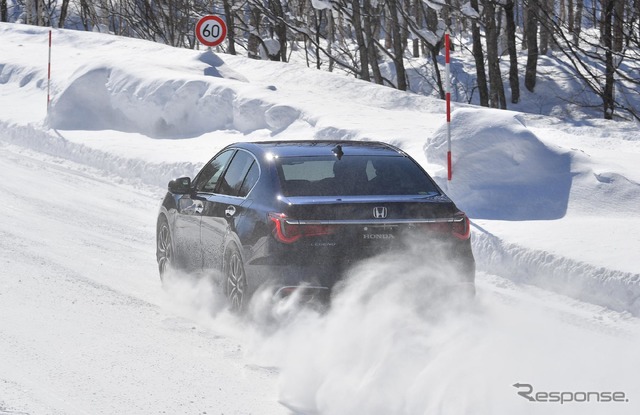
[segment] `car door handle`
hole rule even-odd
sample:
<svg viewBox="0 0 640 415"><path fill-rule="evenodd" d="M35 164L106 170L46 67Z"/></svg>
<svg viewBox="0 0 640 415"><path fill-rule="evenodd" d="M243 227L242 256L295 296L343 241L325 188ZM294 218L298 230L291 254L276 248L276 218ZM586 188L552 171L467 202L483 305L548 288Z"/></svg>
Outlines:
<svg viewBox="0 0 640 415"><path fill-rule="evenodd" d="M236 208L233 206L228 206L225 211L225 215L228 217L230 217L234 216L236 212Z"/></svg>

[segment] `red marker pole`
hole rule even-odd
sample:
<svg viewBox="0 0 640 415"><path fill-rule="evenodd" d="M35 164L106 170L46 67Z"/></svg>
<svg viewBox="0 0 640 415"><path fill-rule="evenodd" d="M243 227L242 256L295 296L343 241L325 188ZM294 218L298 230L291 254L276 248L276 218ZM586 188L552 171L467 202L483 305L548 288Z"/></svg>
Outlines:
<svg viewBox="0 0 640 415"><path fill-rule="evenodd" d="M50 90L51 68L51 58L52 36L52 31L50 28L49 35L49 41L48 62L48 72L47 93L47 114L49 110L50 98Z"/></svg>
<svg viewBox="0 0 640 415"><path fill-rule="evenodd" d="M450 126L451 118L451 109L450 100L451 96L450 89L450 74L449 70L450 60L450 35L448 31L445 34L445 81L446 103L447 131L448 152L447 153L448 180L451 181L452 177L452 164L451 141L451 130Z"/></svg>

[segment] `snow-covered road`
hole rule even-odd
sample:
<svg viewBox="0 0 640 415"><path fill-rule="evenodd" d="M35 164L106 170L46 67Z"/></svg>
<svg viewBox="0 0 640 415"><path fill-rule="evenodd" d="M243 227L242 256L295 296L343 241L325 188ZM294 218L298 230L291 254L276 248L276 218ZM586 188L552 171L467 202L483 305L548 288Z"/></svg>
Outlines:
<svg viewBox="0 0 640 415"><path fill-rule="evenodd" d="M256 316L242 321L221 310L207 284L175 283L167 292L160 287L154 256L154 225L161 189L141 186L71 162L0 141L0 206L0 261L4 275L0 282L0 413L57 414L205 414L290 414L278 401L328 414L449 413L514 413L637 413L640 390L634 368L640 367L640 359L635 352L640 330L639 319L532 287L517 285L505 278L479 273L477 303L459 313L444 312L439 320L419 313L420 297L395 283L381 282L383 271L361 271L340 295L333 309L323 316L306 310L293 315L280 327L263 327ZM569 404L528 402L512 384L530 383L538 390L623 391L632 401ZM364 294L373 289L380 290L372 300Z"/></svg>
<svg viewBox="0 0 640 415"><path fill-rule="evenodd" d="M11 410L35 414L119 414L168 413L172 414L233 413L279 414L287 412L277 403L275 375L272 370L249 366L243 359L243 347L234 336L221 335L215 328L204 328L168 307L157 276L154 245L155 219L159 198L146 190L115 184L85 167L5 145L0 147L0 169L3 173L0 189L0 203L3 211L0 217L0 260L3 276L0 280L0 337L2 344L0 355L0 412Z"/></svg>

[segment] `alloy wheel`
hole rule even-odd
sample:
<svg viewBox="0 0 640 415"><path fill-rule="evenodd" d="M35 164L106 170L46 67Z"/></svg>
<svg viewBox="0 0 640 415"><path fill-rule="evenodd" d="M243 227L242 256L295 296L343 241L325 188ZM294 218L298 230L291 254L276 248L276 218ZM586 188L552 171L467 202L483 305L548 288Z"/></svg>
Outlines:
<svg viewBox="0 0 640 415"><path fill-rule="evenodd" d="M247 284L242 260L239 253L234 250L229 254L226 269L226 294L232 311L238 312L243 309Z"/></svg>
<svg viewBox="0 0 640 415"><path fill-rule="evenodd" d="M163 279L166 274L167 270L171 263L172 258L172 254L171 237L169 228L167 223L163 223L158 233L157 240L157 256L160 278Z"/></svg>

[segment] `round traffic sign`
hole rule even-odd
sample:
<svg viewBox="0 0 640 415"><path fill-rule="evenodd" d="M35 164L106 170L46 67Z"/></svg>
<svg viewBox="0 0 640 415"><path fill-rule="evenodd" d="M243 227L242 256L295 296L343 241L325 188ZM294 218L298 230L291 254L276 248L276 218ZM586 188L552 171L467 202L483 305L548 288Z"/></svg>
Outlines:
<svg viewBox="0 0 640 415"><path fill-rule="evenodd" d="M196 25L196 36L201 43L206 46L213 47L218 45L224 41L227 33L227 28L223 19L218 16L212 15L208 15L201 18Z"/></svg>

